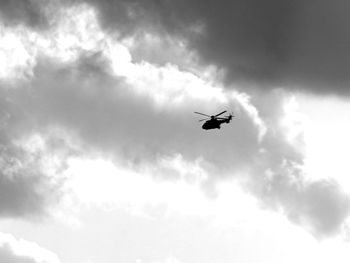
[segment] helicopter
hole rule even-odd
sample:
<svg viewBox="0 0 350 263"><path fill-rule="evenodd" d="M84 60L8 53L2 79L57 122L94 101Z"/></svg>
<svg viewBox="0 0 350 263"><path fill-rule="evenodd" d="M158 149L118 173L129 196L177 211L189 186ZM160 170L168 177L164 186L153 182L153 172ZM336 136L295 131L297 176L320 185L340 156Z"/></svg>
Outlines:
<svg viewBox="0 0 350 263"><path fill-rule="evenodd" d="M228 111L224 111L222 112L212 116L198 112L194 112L194 113L201 115L208 117L200 120L199 121L207 121L202 125L202 129L208 130L211 129L220 129L220 125L223 123L228 123L232 120L233 114L229 114L228 116L223 117L219 117L219 116Z"/></svg>

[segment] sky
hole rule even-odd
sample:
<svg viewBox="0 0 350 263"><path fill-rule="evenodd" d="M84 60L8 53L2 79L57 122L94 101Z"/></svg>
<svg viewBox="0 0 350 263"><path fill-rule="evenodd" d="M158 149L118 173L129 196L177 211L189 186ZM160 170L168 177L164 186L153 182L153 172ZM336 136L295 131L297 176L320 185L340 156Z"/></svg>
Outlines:
<svg viewBox="0 0 350 263"><path fill-rule="evenodd" d="M197 1L139 0L0 0L0 263L129 263L330 262L350 262L350 185L348 160L350 144L349 36L348 32L350 3L343 0L326 1L274 0ZM226 111L235 115L230 124L223 124L220 130L203 130L195 111L211 115Z"/></svg>

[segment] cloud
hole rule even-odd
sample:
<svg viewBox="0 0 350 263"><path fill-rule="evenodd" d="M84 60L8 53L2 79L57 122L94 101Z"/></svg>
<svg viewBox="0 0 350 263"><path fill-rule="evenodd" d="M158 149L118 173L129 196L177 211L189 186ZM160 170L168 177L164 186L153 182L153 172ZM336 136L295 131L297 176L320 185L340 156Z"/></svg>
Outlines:
<svg viewBox="0 0 350 263"><path fill-rule="evenodd" d="M51 138L49 134L44 137L38 137L35 131L32 130L33 126L27 126L28 122L26 120L28 116L23 108L9 98L6 90L0 89L1 96L0 139L0 150L1 154L0 161L0 217L5 218L11 217L24 218L33 218L40 216L47 215L49 211L58 201L60 194L60 186L63 178L55 178L56 173L64 166L64 158L59 161L59 157L64 157L64 150L60 150L57 146L58 142ZM59 143L62 148L71 149L62 139Z"/></svg>
<svg viewBox="0 0 350 263"><path fill-rule="evenodd" d="M283 113L282 108L279 116L265 119L270 124L265 134L259 142L259 129L250 115L244 113L243 108L239 108L241 112L239 119L235 120L234 127L229 126L218 135L214 133L204 133L193 125L193 116L189 116L191 99L186 97L179 108L170 103L160 104L159 108L154 106L154 97L146 93L137 93L125 78L117 78L110 72L105 60L98 54L91 57L83 57L73 65L69 67L45 61L40 62L35 70L35 78L30 85L36 88L30 89L31 97L22 90L13 97L30 112L39 126L48 128L54 126L60 127L76 135L85 149L85 153L98 151L104 155L113 156L118 163L124 163L141 172L146 167L159 166L161 159L180 154L186 160L193 162L202 159L201 165L209 175L208 180L212 183L223 178L235 176L239 178L246 175L250 185L248 189L260 198L266 207L283 210L290 219L309 228L315 235L324 236L333 234L340 230L348 215L349 200L347 195L335 184L322 180L309 183L304 181L302 173L298 168L302 165L303 155L287 138L285 131L274 122L274 118L279 120ZM166 168L160 172L162 179L173 179L177 172Z"/></svg>
<svg viewBox="0 0 350 263"><path fill-rule="evenodd" d="M0 165L1 172L0 173L0 217L5 218L11 217L24 218L31 218L48 214L49 210L57 203L60 195L59 189L60 183L63 179L59 179L51 177L53 172L45 168L44 163L50 161L47 157L47 152L33 151L29 151L22 146L17 145L13 137L9 141L0 143L1 150ZM52 165L51 169L58 169L62 164ZM5 139L1 135L0 139Z"/></svg>
<svg viewBox="0 0 350 263"><path fill-rule="evenodd" d="M284 170L284 174L275 174L273 178L265 182L262 192L257 191L255 192L261 199L264 205L274 207L274 209L280 210L292 221L302 225L318 238L321 238L339 233L342 229L349 214L350 208L349 196L341 188L335 181L329 180L321 180L308 182L302 178L295 178L297 173L296 171L291 175L287 176Z"/></svg>
<svg viewBox="0 0 350 263"><path fill-rule="evenodd" d="M39 177L28 177L26 178L20 175L13 178L9 178L3 174L1 174L0 185L1 194L0 211L0 216L5 217L13 216L14 217L24 216L43 212L42 210L44 206L44 199L42 195L37 190L43 182L41 182Z"/></svg>
<svg viewBox="0 0 350 263"><path fill-rule="evenodd" d="M282 1L272 0L262 2L257 0L215 1L204 2L195 0L187 1L111 1L107 0L99 1L87 1L98 8L100 21L107 30L117 30L122 36L133 35L142 32L160 32L160 34L181 37L188 46L198 54L204 63L208 64L212 63L226 70L226 80L231 83L250 84L258 89L267 90L273 87L295 88L309 92L332 94L348 94L349 75L347 70L349 66L349 53L347 27L349 23L348 11L350 4L343 0L310 2L286 0Z"/></svg>
<svg viewBox="0 0 350 263"><path fill-rule="evenodd" d="M57 125L73 132L86 142L87 149L96 147L104 152L109 152L134 164L154 161L159 156L165 156L180 153L187 159L192 160L201 157L218 167L222 164L223 171L229 167L236 169L249 163L254 157L258 143L258 130L248 116L244 108L238 104L234 106L242 113L241 117L236 122L242 129L232 129L219 137L215 134L204 134L199 125L193 125L196 119L192 111L199 109L189 105L201 102L183 93L184 98L182 102L173 102L172 87L164 80L162 86L166 103L162 103L162 97L158 100L157 95L139 90L137 86L132 86L122 78L116 78L105 71L103 59L99 55L91 57L83 58L71 66L55 64L45 60L39 63L35 70L36 77L31 84L32 88L27 91L21 90L14 90L11 97L20 105L28 110L36 123L40 127L48 127ZM157 75L148 79L148 85L156 85L159 80ZM27 128L31 127L34 123L28 123ZM210 141L206 136L211 136ZM218 103L213 101L214 105Z"/></svg>
<svg viewBox="0 0 350 263"><path fill-rule="evenodd" d="M60 261L56 255L50 251L46 250L47 249L42 248L35 243L20 239L16 239L16 238L9 234L0 233L0 261L3 263L59 263Z"/></svg>
<svg viewBox="0 0 350 263"><path fill-rule="evenodd" d="M40 54L33 52L35 63L31 64L32 76L23 82L16 82L14 88L4 85L1 90L0 103L3 110L2 117L6 131L2 137L4 147L13 150L7 156L23 161L14 145L15 141L25 142L35 133L45 141L40 157L32 163L40 163L53 153L62 153L58 167L62 167L69 156L99 153L142 173L143 169L156 166L163 160L179 155L190 163L199 162L208 175L206 186L228 177L236 177L248 181L249 191L262 199L267 207L278 209L280 205L291 219L301 224L311 224L314 231L326 235L334 232L340 228L348 213L348 199L338 186L324 181L305 183L302 174L297 168L303 164L303 153L287 139L285 127L278 125L284 113L283 105L286 94L282 91L273 91L258 97L251 97L245 93L227 89L212 76L205 78L173 65L153 64L140 60L134 61L127 47L93 23L94 14L90 7L74 6L71 19L82 17L92 19L89 27L83 22L76 27L62 16L63 27L58 26L55 41L61 40L60 45L50 45ZM254 1L246 2L240 8L239 1L231 4L237 7L232 14L228 12L232 6L226 1L217 9L223 12L221 18L210 2L199 8L194 8L194 2L164 3L160 13L158 4L151 8L135 1L133 6L127 1L109 3L103 0L99 6L101 23L106 27L112 27L112 21L118 22L118 29L130 38L142 19L146 19L145 27L156 22L148 15L154 11L162 22L158 28L167 28L169 33L188 37L189 47L195 48L205 60L224 65L227 69L238 68L235 74L240 78L254 79L263 78L269 82L276 78L267 71L281 67L279 54L273 47L269 52L278 58L272 61L262 55L260 44L275 43L277 36L270 26L280 20L289 19L268 9L276 4L283 11L282 5L271 1L259 11ZM16 193L17 201L3 211L11 215L43 210L47 206L45 202L47 194L37 194L37 188L47 184L33 170L29 180L16 174L14 183L5 176L2 182L4 187L12 187L13 191L7 192L8 200ZM200 129L192 112L199 111L210 113L219 108L234 109L237 116L232 123L219 131L206 132ZM160 167L162 179L172 179L179 175L171 169ZM232 28L233 35L224 36L229 30L222 26L222 22L232 22L231 17L241 26ZM269 23L258 25L260 20L254 15L273 18ZM66 134L79 146L77 152L71 149L71 141L64 138ZM189 35L182 35L184 30L201 38L202 44L197 43L198 39ZM116 10L127 13L118 17L113 15ZM172 20L168 21L162 15L166 10ZM329 214L319 204L320 199L324 202ZM263 75L258 72L260 67L267 69ZM232 57L225 55L233 46ZM260 27L261 34L255 35L256 27ZM96 41L88 42L93 36L98 36ZM238 61L244 61L244 66L237 66ZM252 42L248 45L244 45L247 38ZM247 70L253 63L257 68ZM25 148L26 154L31 153L30 148ZM271 34L271 40L262 37ZM209 16L209 10L213 10L213 17ZM36 46L41 40L31 44ZM64 132L55 134L55 130ZM174 5L172 10L167 5ZM57 56L61 52L65 55Z"/></svg>
<svg viewBox="0 0 350 263"><path fill-rule="evenodd" d="M0 7L1 19L4 23L14 25L24 24L30 26L34 28L39 28L44 26L48 24L48 20L43 7L39 1L33 0L25 1L27 0L14 0L16 1L8 0L4 0L0 2Z"/></svg>
<svg viewBox="0 0 350 263"><path fill-rule="evenodd" d="M78 48L72 55L80 58L75 61L63 59L50 49L46 49L47 55L40 58L36 52L31 53L33 62L29 67L32 77L22 81L16 81L8 85L5 81L1 89L2 125L2 134L3 146L7 153L8 159L15 159L20 168L16 170L6 162L6 169L17 173L3 174L2 186L7 189L5 200L12 200L3 204L3 216L24 216L44 213L52 204L48 197L49 191L59 192L59 187L54 180L55 171L47 173L49 169L42 167L48 156L54 156L62 149L57 149L57 144L69 150L71 146L62 135L53 132L57 127L84 144L84 150L102 152L106 155L111 154L117 159L135 167L147 166L164 158L171 157L180 152L187 159L192 161L202 158L214 169L228 170L230 166L238 170L240 166L246 165L241 152L230 152L230 145L223 141L209 150L210 141L205 141L202 132L200 141L196 140L200 126L194 126L193 105L208 104L205 109L212 109L226 100L220 89L215 88L192 73L180 71L176 66L157 67L147 63L132 64L125 49L116 43L106 44L104 52L99 50L85 51ZM242 133L236 137L247 136L253 144L257 143L259 131L257 125L248 117L255 107L246 107L249 103L242 103L231 94L231 105L245 117L238 121L243 126L252 127L249 133ZM24 33L24 38L20 37L24 49L36 49L35 45L42 43L40 39L27 45L26 38L32 33L22 29L18 34ZM228 160L216 154L218 150L235 157L236 163L232 166ZM255 145L240 148L245 151L246 156L252 156ZM37 135L40 139L24 149L23 146ZM56 166L62 167L68 155L62 154L61 159ZM222 166L212 165L214 161L221 162ZM121 71L121 69L131 67L131 71ZM235 100L239 105L232 105ZM33 152L33 147L39 148Z"/></svg>
<svg viewBox="0 0 350 263"><path fill-rule="evenodd" d="M298 221L306 220L311 226L316 233L321 233L325 235L329 234L333 234L340 230L338 228L343 226L342 224L349 214L349 196L342 191L340 187L336 182L328 181L318 181L306 185L298 196L296 210L302 210L301 216L294 218ZM290 216L293 218L293 211Z"/></svg>
<svg viewBox="0 0 350 263"><path fill-rule="evenodd" d="M304 173L304 158L303 151L294 147L294 141L289 142L287 134L281 129L273 137L268 133L262 144L266 150L252 168L251 177L247 184L248 189L260 199L262 206L271 209L284 213L290 220L303 226L317 237L321 237L330 236L338 233L342 230L349 215L350 207L349 196L336 181L332 180L332 175L329 174L326 178L319 179L311 179ZM295 139L299 140L298 135Z"/></svg>

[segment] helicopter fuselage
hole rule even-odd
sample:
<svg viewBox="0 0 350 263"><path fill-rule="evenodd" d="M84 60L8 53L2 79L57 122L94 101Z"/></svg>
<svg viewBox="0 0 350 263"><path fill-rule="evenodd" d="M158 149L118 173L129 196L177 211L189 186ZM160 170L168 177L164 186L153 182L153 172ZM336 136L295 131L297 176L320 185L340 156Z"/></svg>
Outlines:
<svg viewBox="0 0 350 263"><path fill-rule="evenodd" d="M211 129L220 129L220 125L223 123L229 123L231 119L229 118L225 119L221 119L219 120L214 118L212 119L211 119L207 121L202 125L202 129L208 130Z"/></svg>

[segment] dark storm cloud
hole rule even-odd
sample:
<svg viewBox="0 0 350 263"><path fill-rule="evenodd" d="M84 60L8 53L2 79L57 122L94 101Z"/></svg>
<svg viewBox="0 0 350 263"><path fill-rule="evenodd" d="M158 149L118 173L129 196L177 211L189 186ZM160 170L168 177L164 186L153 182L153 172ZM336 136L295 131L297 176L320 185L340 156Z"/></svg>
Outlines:
<svg viewBox="0 0 350 263"><path fill-rule="evenodd" d="M205 63L213 63L227 70L226 80L230 82L258 84L265 89L280 86L294 88L320 93L348 94L350 59L350 37L348 33L350 2L342 0L329 1L273 0L261 1L257 0L213 1L185 0L173 1L104 0L100 1L86 0L98 8L102 25L109 30L116 29L126 35L131 35L141 31L157 31L164 35L170 34L184 37L188 42L190 47L196 50ZM203 28L203 33L198 33L197 29Z"/></svg>

